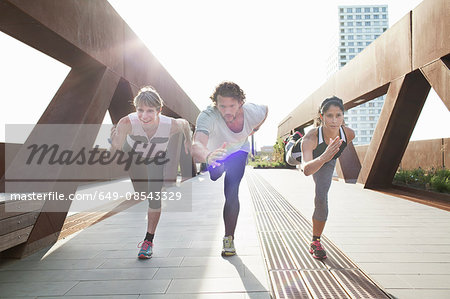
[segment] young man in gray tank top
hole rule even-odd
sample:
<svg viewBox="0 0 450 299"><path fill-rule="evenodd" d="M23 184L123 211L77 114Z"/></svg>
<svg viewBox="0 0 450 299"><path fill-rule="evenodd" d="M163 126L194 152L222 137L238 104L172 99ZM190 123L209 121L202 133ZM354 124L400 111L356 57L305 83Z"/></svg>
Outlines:
<svg viewBox="0 0 450 299"><path fill-rule="evenodd" d="M207 163L210 178L214 181L221 177L224 172L226 173L224 183L225 203L223 213L225 228L222 256L231 256L236 254L234 246L234 234L239 212L239 203L238 192L240 182L243 176L250 146L247 138L258 130L265 120L268 112L268 106L245 103L245 95L241 88L233 82L224 82L217 86L211 98L214 104L200 113L197 119L192 150L193 157L199 162Z"/></svg>

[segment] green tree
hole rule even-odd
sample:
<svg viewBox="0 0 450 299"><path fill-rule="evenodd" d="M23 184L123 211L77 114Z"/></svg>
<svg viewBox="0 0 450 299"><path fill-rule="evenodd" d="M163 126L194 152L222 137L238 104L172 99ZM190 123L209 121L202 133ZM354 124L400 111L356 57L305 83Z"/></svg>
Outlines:
<svg viewBox="0 0 450 299"><path fill-rule="evenodd" d="M273 147L274 147L274 151L273 156L274 162L276 162L280 163L284 165L285 163L284 157L285 155L285 146L283 140L280 138L279 138Z"/></svg>

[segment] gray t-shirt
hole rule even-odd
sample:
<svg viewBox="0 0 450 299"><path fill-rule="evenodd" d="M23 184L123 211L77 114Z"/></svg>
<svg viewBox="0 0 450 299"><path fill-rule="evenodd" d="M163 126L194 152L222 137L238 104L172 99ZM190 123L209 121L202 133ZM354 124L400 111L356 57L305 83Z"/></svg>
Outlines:
<svg viewBox="0 0 450 299"><path fill-rule="evenodd" d="M263 121L267 112L267 106L250 103L244 103L243 107L244 113L244 125L242 131L237 133L230 130L226 124L218 109L213 106L209 106L206 110L202 111L199 115L196 122L196 132L202 132L209 136L207 148L212 151L222 146L223 142L227 143L226 149L228 155L239 150L250 152L250 146L248 141L248 137L255 127Z"/></svg>

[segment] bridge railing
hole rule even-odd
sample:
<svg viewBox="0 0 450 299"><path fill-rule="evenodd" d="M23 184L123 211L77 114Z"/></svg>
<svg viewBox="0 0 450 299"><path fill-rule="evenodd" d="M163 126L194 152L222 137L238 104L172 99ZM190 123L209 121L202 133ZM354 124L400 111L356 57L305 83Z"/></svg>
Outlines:
<svg viewBox="0 0 450 299"><path fill-rule="evenodd" d="M70 1L48 0L22 1L14 0L5 0L0 2L0 30L5 33L71 67L70 72L40 118L37 124L70 124L75 128L65 142L64 147L69 148L82 144L92 148L97 134L82 135L82 126L88 124L101 124L106 113L110 114L113 123L117 123L120 118L133 111L133 106L128 103L141 87L150 84L158 90L165 102L163 113L168 116L185 118L193 127L199 110L189 97L107 1L92 1L76 0ZM11 236L15 240L9 244L22 244L7 251L8 255L19 257L27 255L56 241L71 202L44 202L43 210L47 205L57 205L59 212L42 212L38 214L31 229L23 234ZM177 173L179 161L184 175L192 175L194 164L191 157L184 155L181 149L182 138L178 136L171 141L170 146L176 158L166 166L172 177ZM64 194L74 194L80 182L72 181L65 184L63 190L58 190ZM8 173L21 171L17 166L21 161L13 160L3 179L8 184ZM36 126L29 136L25 144L29 143L45 133ZM57 189L56 184L61 175L57 175L48 181L48 192ZM54 173L61 174L68 169L62 164ZM0 235L4 235L12 231L1 231ZM44 180L50 174L42 173ZM24 178L27 171L24 167Z"/></svg>
<svg viewBox="0 0 450 299"><path fill-rule="evenodd" d="M400 163L431 86L450 110L450 2L446 0L425 0L380 36L307 98L281 121L278 127L278 137L284 138L293 131L301 129L312 124L321 102L329 96L336 95L344 100L345 109L349 109L386 94L385 101L374 134L363 161L359 161L356 150L350 145L340 158L339 163L346 181L357 181L367 188L377 189L391 186L393 177Z"/></svg>

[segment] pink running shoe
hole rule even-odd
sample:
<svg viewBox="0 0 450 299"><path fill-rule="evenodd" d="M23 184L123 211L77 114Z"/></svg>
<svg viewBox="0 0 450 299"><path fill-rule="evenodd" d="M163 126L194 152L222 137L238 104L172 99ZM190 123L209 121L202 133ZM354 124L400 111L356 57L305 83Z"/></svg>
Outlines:
<svg viewBox="0 0 450 299"><path fill-rule="evenodd" d="M138 254L138 258L141 259L150 259L152 256L152 251L153 243L149 241L144 240L138 244L138 248L140 248L140 250Z"/></svg>
<svg viewBox="0 0 450 299"><path fill-rule="evenodd" d="M326 259L327 257L326 253L321 244L320 240L316 241L313 241L310 246L310 253L313 254L313 258L318 259Z"/></svg>

